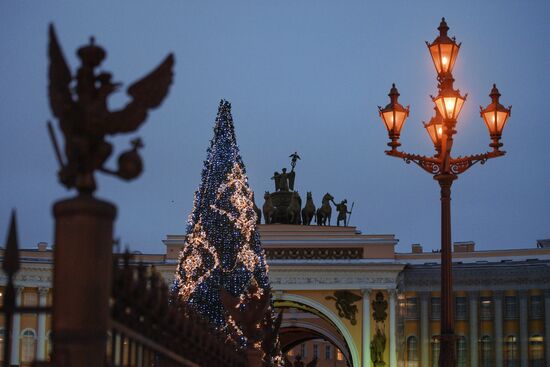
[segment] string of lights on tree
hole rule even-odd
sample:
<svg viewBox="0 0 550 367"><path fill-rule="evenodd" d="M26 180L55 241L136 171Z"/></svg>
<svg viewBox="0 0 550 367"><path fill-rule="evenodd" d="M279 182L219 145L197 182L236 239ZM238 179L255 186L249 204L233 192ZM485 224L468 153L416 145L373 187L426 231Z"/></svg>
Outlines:
<svg viewBox="0 0 550 367"><path fill-rule="evenodd" d="M224 289L241 300L238 307L246 308L246 299L258 297L269 289L265 257L256 227L256 214L253 208L253 193L248 185L246 173L236 141L230 103L222 100L219 106L214 129L214 136L208 148L200 185L194 196L194 206L189 218L185 243L180 255L173 290L179 298L221 330L225 331L240 346L246 345L246 339L237 324L230 318L223 306L220 297L220 290ZM249 294L250 284L255 284L256 294Z"/></svg>

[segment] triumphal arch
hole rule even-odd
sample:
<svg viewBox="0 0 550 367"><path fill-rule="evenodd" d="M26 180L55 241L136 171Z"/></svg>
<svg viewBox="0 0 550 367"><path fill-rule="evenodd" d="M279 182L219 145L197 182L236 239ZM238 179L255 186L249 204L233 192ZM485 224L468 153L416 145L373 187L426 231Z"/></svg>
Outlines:
<svg viewBox="0 0 550 367"><path fill-rule="evenodd" d="M280 337L284 353L311 340L323 340L333 345L342 356L341 366L371 366L375 352L379 354L380 361L395 367L397 355L396 330L398 316L396 312L398 277L405 265L396 260L394 249L397 242L393 235L362 235L356 227L279 224L259 224L262 245L266 252L275 306L285 311L280 333ZM185 238L181 235L168 235L164 242L167 246L167 256L176 258ZM376 343L381 334L384 338L385 344L377 350ZM326 352L318 351L319 355Z"/></svg>

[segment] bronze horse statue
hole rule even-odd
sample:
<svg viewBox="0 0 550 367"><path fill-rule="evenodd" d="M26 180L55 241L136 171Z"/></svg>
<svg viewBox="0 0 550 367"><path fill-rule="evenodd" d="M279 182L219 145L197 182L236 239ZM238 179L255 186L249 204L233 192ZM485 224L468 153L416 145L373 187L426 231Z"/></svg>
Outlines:
<svg viewBox="0 0 550 367"><path fill-rule="evenodd" d="M326 193L323 197L322 201L322 205L318 210L317 208L316 217L316 221L317 225L323 226L327 226L327 219L328 221L328 226L329 224L330 226L330 221L332 209L330 205L330 201L334 200L333 196L328 193Z"/></svg>
<svg viewBox="0 0 550 367"><path fill-rule="evenodd" d="M271 224L276 210L275 206L273 204L272 199L270 194L267 190L264 195L264 197L265 201L262 210L263 208L263 212L265 223L266 224Z"/></svg>
<svg viewBox="0 0 550 367"><path fill-rule="evenodd" d="M293 192L291 198L290 204L287 208L287 217L289 221L287 222L290 224L300 224L300 215L301 201L299 196L297 192Z"/></svg>
<svg viewBox="0 0 550 367"><path fill-rule="evenodd" d="M316 212L316 208L313 201L311 192L307 192L307 195L306 204L302 210L301 212L302 216L302 224L305 225L310 225Z"/></svg>

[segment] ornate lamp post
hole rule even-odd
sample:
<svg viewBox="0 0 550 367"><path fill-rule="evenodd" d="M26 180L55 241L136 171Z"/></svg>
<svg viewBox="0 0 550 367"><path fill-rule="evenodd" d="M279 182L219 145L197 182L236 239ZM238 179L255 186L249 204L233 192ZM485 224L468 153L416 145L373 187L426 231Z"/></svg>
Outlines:
<svg viewBox="0 0 550 367"><path fill-rule="evenodd" d="M441 193L441 321L439 366L452 367L456 366L454 323L454 308L452 284L451 221L450 204L451 185L457 177L479 161L483 165L488 159L502 156L506 153L499 148L503 145L499 141L504 127L511 111L511 106L506 108L499 103L500 93L494 84L490 96L493 102L479 112L488 127L492 142L489 146L493 149L487 153L453 158L451 153L457 120L466 98L453 88L453 80L452 72L460 47L455 40L447 35L449 28L443 18L438 29L441 34L431 43L427 44L438 75L438 95L432 98L435 105L435 114L428 123L424 125L434 145L436 152L432 157L406 153L398 150L400 132L409 114L409 107L405 108L398 101L399 94L394 83L389 93L390 103L384 108L379 107L379 114L388 130L390 141L387 145L391 148L385 154L403 159L407 163L414 163L432 175L439 182Z"/></svg>

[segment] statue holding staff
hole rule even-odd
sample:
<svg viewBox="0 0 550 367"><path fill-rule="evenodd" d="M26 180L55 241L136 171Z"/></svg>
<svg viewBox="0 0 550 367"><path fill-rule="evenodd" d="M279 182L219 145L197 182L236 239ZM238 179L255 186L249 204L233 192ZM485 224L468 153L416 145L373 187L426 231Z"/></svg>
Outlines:
<svg viewBox="0 0 550 367"><path fill-rule="evenodd" d="M342 200L339 204L335 203L332 199L333 204L336 206L336 209L338 213L337 222L337 226L341 225L340 224L340 220L344 222L344 226L347 226L347 214L351 215L352 211L348 211L347 206L347 199Z"/></svg>

